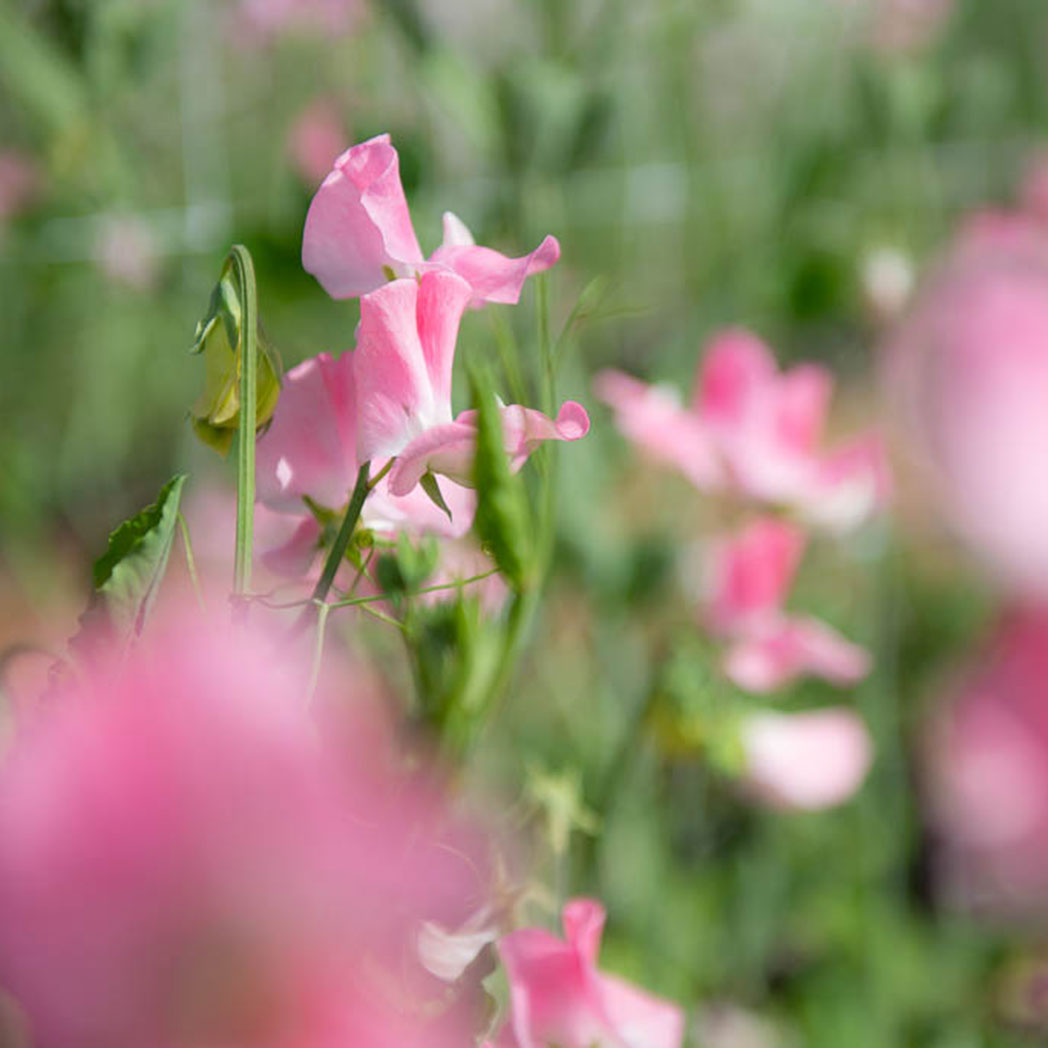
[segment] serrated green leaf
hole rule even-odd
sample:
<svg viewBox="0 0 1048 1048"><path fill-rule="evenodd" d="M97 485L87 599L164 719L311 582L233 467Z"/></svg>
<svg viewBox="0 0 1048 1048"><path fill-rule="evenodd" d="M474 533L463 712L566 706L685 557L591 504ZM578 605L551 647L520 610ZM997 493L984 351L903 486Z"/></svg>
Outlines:
<svg viewBox="0 0 1048 1048"><path fill-rule="evenodd" d="M519 591L528 584L535 560L534 527L522 478L511 470L505 449L501 415L490 385L474 371L470 374L474 406L477 412L477 443L474 464L474 485L477 491L477 507L474 526L481 543L489 550L499 569L513 588Z"/></svg>
<svg viewBox="0 0 1048 1048"><path fill-rule="evenodd" d="M123 523L110 534L107 551L93 565L94 594L88 616L94 621L101 612L112 631L122 640L139 634L153 604L165 572L176 532L180 501L186 474L177 474L161 489L157 501Z"/></svg>

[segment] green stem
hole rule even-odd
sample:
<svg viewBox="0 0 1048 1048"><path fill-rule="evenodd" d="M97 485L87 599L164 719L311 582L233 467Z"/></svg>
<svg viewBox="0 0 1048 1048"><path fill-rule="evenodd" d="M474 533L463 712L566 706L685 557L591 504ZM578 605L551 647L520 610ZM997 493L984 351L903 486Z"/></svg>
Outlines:
<svg viewBox="0 0 1048 1048"><path fill-rule="evenodd" d="M338 533L325 561L322 573L312 593L312 601L317 602L324 602L332 586L339 567L345 555L362 510L366 498L371 489L369 482L369 474L370 462L365 462L359 469L355 485Z"/></svg>
<svg viewBox="0 0 1048 1048"><path fill-rule="evenodd" d="M255 274L250 252L242 245L233 245L227 260L235 268L241 310L239 330L240 367L239 410L237 467L237 511L234 574L234 597L243 598L250 590L252 565L253 513L255 494L255 445L257 410L257 298Z"/></svg>

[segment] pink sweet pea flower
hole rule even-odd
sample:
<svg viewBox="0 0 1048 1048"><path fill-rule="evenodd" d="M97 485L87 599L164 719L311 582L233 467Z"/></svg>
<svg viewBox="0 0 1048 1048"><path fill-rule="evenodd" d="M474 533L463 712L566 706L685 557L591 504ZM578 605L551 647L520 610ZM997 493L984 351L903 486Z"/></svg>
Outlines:
<svg viewBox="0 0 1048 1048"><path fill-rule="evenodd" d="M743 330L728 330L715 337L700 365L690 408L679 408L656 390L614 371L598 376L597 393L614 408L619 426L627 436L656 457L677 467L702 490L732 489L761 502L798 507L809 519L839 531L858 524L887 497L888 474L879 440L871 435L826 455L818 451L832 384L826 369L805 364L780 374L770 350L754 336Z"/></svg>
<svg viewBox="0 0 1048 1048"><path fill-rule="evenodd" d="M298 528L281 546L264 548L263 560L277 572L282 562L297 574L303 563L294 555L297 550L312 561L318 549L321 529L303 501L307 496L320 506L338 512L347 503L359 469L357 453L357 355L351 351L336 359L322 353L288 372L271 426L259 442L257 452L257 497L264 507L299 521ZM450 520L419 488L400 496L391 493L389 476L378 485L365 502L361 517L363 525L386 536L401 532L451 538L463 537L471 526L475 509L475 493L449 481L441 490L452 515Z"/></svg>
<svg viewBox="0 0 1048 1048"><path fill-rule="evenodd" d="M478 307L485 302L516 303L527 276L549 269L559 259L560 249L556 239L548 235L534 251L520 258L510 258L488 248L476 246L464 224L449 212L444 215L444 242L426 262L414 231L400 179L398 155L387 133L350 148L342 154L314 197L306 218L302 255L303 267L317 278L326 291L335 299L358 297L379 288L391 277L415 276L432 269L448 269L461 275L471 287L471 304Z"/></svg>
<svg viewBox="0 0 1048 1048"><path fill-rule="evenodd" d="M510 1014L497 1039L497 1048L546 1048L550 1045L572 1048L681 1048L685 1020L680 1007L645 993L621 979L597 971L596 962L606 911L596 900L578 899L569 902L563 909L564 942L541 928L524 928L502 938L497 946L510 983Z"/></svg>
<svg viewBox="0 0 1048 1048"><path fill-rule="evenodd" d="M287 647L222 622L177 622L154 623L141 646L87 670L22 725L0 768L0 986L18 1002L36 1048L96 1045L180 1045L189 1048L333 1048L337 1046L447 1048L469 1043L470 1027L448 1004L447 987L427 972L417 951L418 933L429 922L456 928L483 903L483 857L477 832L462 825L423 778L400 772L388 729L366 715L355 678L323 683L311 716L304 703L308 667L290 657ZM342 725L336 714L348 697L353 723Z"/></svg>
<svg viewBox="0 0 1048 1048"><path fill-rule="evenodd" d="M746 717L741 727L741 738L744 755L744 780L750 793L771 806L792 810L816 810L835 806L849 799L863 782L873 758L868 731L859 717L851 710L837 708L796 713L761 712Z"/></svg>
<svg viewBox="0 0 1048 1048"><path fill-rule="evenodd" d="M998 626L985 653L951 688L950 699L934 719L926 746L927 790L933 821L944 849L942 871L951 890L966 904L1002 911L1043 910L1048 897L1048 705L1045 700L1048 677L1048 612L1044 608L1011 612Z"/></svg>
<svg viewBox="0 0 1048 1048"><path fill-rule="evenodd" d="M451 383L454 352L460 318L472 294L468 283L453 273L441 270L424 273L420 279L395 280L362 297L355 365L357 388L357 453L360 460L397 457L389 478L389 490L395 497L409 494L427 471L443 474L460 484L470 485L476 436L475 414L468 410L452 420ZM579 440L589 429L589 419L581 405L568 401L553 421L536 411L516 405L501 408L506 449L518 469L542 440Z"/></svg>
<svg viewBox="0 0 1048 1048"><path fill-rule="evenodd" d="M731 641L723 664L728 677L744 690L761 693L779 689L802 675L816 675L838 685L852 685L869 673L869 656L816 618L787 615L783 605L805 545L805 535L794 526L771 518L755 520L737 536L712 542L708 550L702 600L704 621L714 634Z"/></svg>

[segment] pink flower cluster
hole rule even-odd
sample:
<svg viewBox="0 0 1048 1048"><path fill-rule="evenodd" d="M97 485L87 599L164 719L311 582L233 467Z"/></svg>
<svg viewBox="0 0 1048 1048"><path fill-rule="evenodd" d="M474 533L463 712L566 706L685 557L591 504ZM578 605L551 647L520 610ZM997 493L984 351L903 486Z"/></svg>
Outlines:
<svg viewBox="0 0 1048 1048"><path fill-rule="evenodd" d="M418 247L399 176L399 159L386 134L345 151L317 192L306 219L302 263L334 297L360 296L360 321L354 350L335 359L323 353L290 371L270 429L259 445L259 500L269 508L298 516L299 524L287 546L268 552L271 559L300 566L316 552L319 529L303 499L336 511L346 503L360 463L391 463L390 471L368 499L362 520L375 531L460 537L470 529L476 501L471 491L477 419L471 410L452 415L452 373L460 320L467 307L490 302L517 302L526 276L550 267L560 255L556 239L549 237L525 259L510 259L490 249L475 246L459 219L445 215L445 244L426 261ZM581 405L568 400L554 419L519 404L501 407L505 448L516 470L544 440L576 441L587 433L590 420ZM450 522L418 486L426 475L441 475L441 493L451 513Z"/></svg>
<svg viewBox="0 0 1048 1048"><path fill-rule="evenodd" d="M832 383L824 368L807 364L780 373L770 350L751 333L736 329L715 336L699 364L691 404L683 405L673 390L648 385L617 370L598 375L597 394L612 407L620 430L654 461L674 467L704 494L727 494L746 503L791 510L800 521L839 533L858 526L887 500L890 484L884 449L878 436L868 433L824 452L821 447ZM751 519L738 533L705 542L699 612L704 626L728 645L722 668L741 689L758 694L778 690L800 677L814 674L842 687L854 684L867 675L871 661L865 652L813 617L794 615L785 610L786 597L807 542L803 526L764 514ZM869 765L869 743L861 723L851 712L841 710L817 715L759 715L741 731L748 775L757 795L802 807L819 807L842 800L859 785ZM824 750L824 788L790 780L794 773L804 774L811 750Z"/></svg>

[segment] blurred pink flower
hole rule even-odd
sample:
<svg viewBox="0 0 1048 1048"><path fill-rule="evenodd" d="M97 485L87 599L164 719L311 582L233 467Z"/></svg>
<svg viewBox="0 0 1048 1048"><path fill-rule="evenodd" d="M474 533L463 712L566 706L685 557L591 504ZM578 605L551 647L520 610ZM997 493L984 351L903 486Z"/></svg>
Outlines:
<svg viewBox="0 0 1048 1048"><path fill-rule="evenodd" d="M427 262L416 239L399 175L399 159L387 133L350 148L335 160L335 165L314 196L305 223L302 258L304 268L315 276L327 292L336 299L361 296L380 287L392 277L415 276L434 269L455 271L469 283L473 307L488 302L517 303L525 278L549 268L559 259L560 249L556 239L548 235L534 251L520 258L509 258L489 248L477 247L464 223L449 212L444 215L444 241Z"/></svg>
<svg viewBox="0 0 1048 1048"><path fill-rule="evenodd" d="M14 149L0 150L0 230L7 219L21 212L33 199L39 190L40 176L35 164L26 154Z"/></svg>
<svg viewBox="0 0 1048 1048"><path fill-rule="evenodd" d="M835 806L849 799L864 781L872 759L871 743L866 727L856 713L843 707L795 713L765 711L747 716L741 726L745 783L754 796L773 806L794 810L816 810Z"/></svg>
<svg viewBox="0 0 1048 1048"><path fill-rule="evenodd" d="M788 615L782 608L805 545L804 533L792 525L770 518L754 520L739 535L712 542L707 550L702 604L704 621L715 634L731 641L724 662L725 673L742 689L760 693L777 690L802 675L816 675L838 685L853 685L870 671L869 654L814 617Z"/></svg>
<svg viewBox="0 0 1048 1048"><path fill-rule="evenodd" d="M739 329L726 331L715 337L700 364L690 407L677 406L668 396L618 372L605 372L597 377L597 392L613 409L622 432L654 456L677 467L702 490L731 489L755 500L799 507L809 519L840 531L855 526L886 500L889 484L886 463L879 438L871 435L859 438L825 455L818 450L831 390L831 376L821 367L803 364L780 375L769 349L752 334Z"/></svg>
<svg viewBox="0 0 1048 1048"><path fill-rule="evenodd" d="M285 33L305 33L327 37L345 35L355 27L363 9L362 0L237 0L231 16L231 31L236 42L249 46L264 46Z"/></svg>
<svg viewBox="0 0 1048 1048"><path fill-rule="evenodd" d="M996 631L985 655L952 689L953 696L933 721L927 747L928 789L933 821L947 850L944 871L954 892L966 903L998 910L1035 908L1042 911L1048 901L1048 610L1036 609L1015 612L1006 617Z"/></svg>
<svg viewBox="0 0 1048 1048"><path fill-rule="evenodd" d="M912 52L931 46L944 30L956 7L956 0L873 0L871 39L875 46L886 52Z"/></svg>
<svg viewBox="0 0 1048 1048"><path fill-rule="evenodd" d="M968 222L940 266L930 276L889 348L887 376L891 402L898 407L913 450L929 470L939 502L956 531L1007 584L1019 591L1048 592L1048 487L1042 480L1048 453L1048 235L1036 219L1023 213L983 212Z"/></svg>
<svg viewBox="0 0 1048 1048"><path fill-rule="evenodd" d="M542 1048L554 1044L562 1048L591 1048L596 1045L618 1048L679 1048L683 1041L684 1017L679 1006L645 993L620 978L598 972L596 963L605 917L604 908L594 900L574 899L563 909L564 942L539 927L522 929L505 936L497 946L510 984L510 1014L496 1039L497 1048Z"/></svg>
<svg viewBox="0 0 1048 1048"><path fill-rule="evenodd" d="M357 454L361 460L397 457L389 479L389 490L395 497L409 494L428 470L448 477L460 484L471 485L476 432L475 412L467 411L452 420L451 405L452 366L460 318L472 294L467 282L452 272L442 270L425 272L419 279L397 279L362 297L357 349L354 353L357 393ZM517 404L501 408L506 450L518 469L538 444L548 439L577 440L589 429L589 418L579 403L565 402L555 420Z"/></svg>
<svg viewBox="0 0 1048 1048"><path fill-rule="evenodd" d="M113 216L104 220L100 228L95 247L95 259L98 266L110 281L136 291L147 291L156 285L159 274L158 246L153 232L145 221L135 216Z"/></svg>
<svg viewBox="0 0 1048 1048"><path fill-rule="evenodd" d="M296 117L288 132L287 151L296 171L304 184L312 189L326 177L330 169L331 157L338 155L347 148L347 135L337 104L332 98L322 97L314 100Z"/></svg>
<svg viewBox="0 0 1048 1048"><path fill-rule="evenodd" d="M357 702L335 706L347 682L328 681L314 703L317 718L306 712L306 671L273 639L217 623L155 623L142 646L81 676L23 725L0 770L0 984L21 1004L38 1048L177 1044L190 1048L293 1048L339 1046L461 1046L471 1033L417 953L418 934L426 921L456 928L484 903L483 860L476 831L455 820L424 777L402 772L386 730Z"/></svg>

